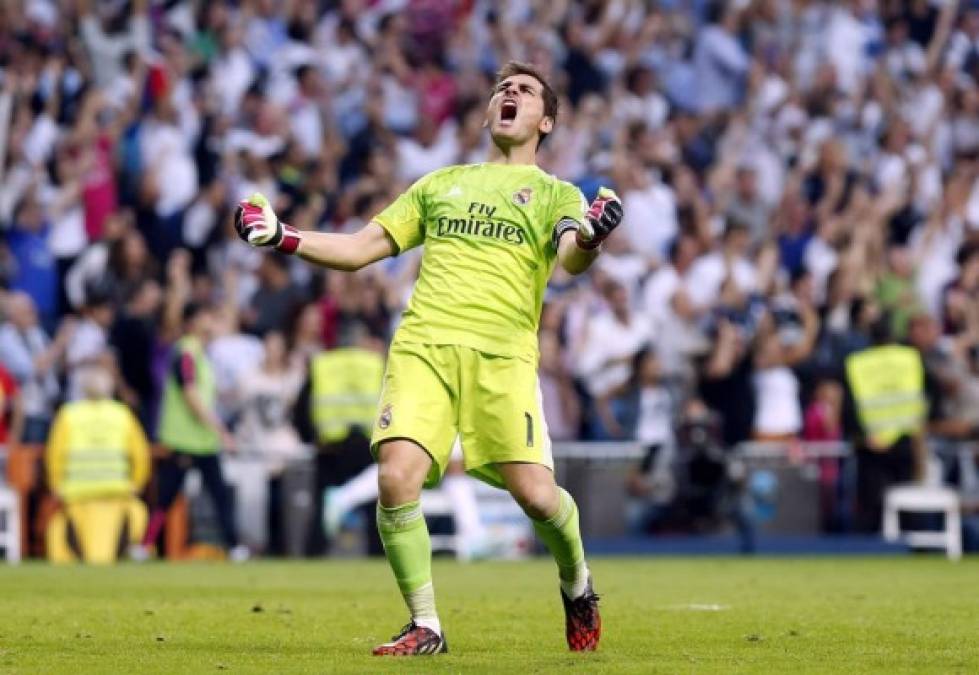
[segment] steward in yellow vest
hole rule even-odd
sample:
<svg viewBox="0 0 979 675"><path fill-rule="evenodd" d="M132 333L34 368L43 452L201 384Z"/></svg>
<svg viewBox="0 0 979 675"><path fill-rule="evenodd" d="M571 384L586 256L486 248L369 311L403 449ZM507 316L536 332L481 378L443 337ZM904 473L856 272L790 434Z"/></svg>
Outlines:
<svg viewBox="0 0 979 675"><path fill-rule="evenodd" d="M369 438L377 410L384 370L384 359L378 352L356 347L343 347L320 353L313 358L310 365L311 415L319 444L337 443L344 440L356 431Z"/></svg>
<svg viewBox="0 0 979 675"><path fill-rule="evenodd" d="M327 487L340 485L358 474L371 463L370 440L373 424L378 415L377 404L380 396L385 366L382 354L383 344L368 335L363 326L355 326L346 346L320 352L310 360L308 380L296 403L296 425L305 441L314 443L317 449L315 473L314 513L307 543L307 555L323 555L327 544L322 525L322 500Z"/></svg>
<svg viewBox="0 0 979 675"><path fill-rule="evenodd" d="M924 368L920 354L915 348L893 343L890 337L890 318L884 315L871 329L873 345L847 357L845 367L852 423L856 430L858 524L864 531L875 531L879 528L883 494L889 486L923 476L925 451L924 437L928 416Z"/></svg>
<svg viewBox="0 0 979 675"><path fill-rule="evenodd" d="M88 563L110 563L115 561L127 545L138 542L146 529L147 515L145 505L137 496L149 478L150 462L147 439L137 419L127 406L110 398L113 386L111 376L101 368L89 367L80 376L84 399L63 406L56 415L46 450L45 462L49 486L62 502L63 509L52 518L46 532L48 558L54 562L69 562L81 559Z"/></svg>

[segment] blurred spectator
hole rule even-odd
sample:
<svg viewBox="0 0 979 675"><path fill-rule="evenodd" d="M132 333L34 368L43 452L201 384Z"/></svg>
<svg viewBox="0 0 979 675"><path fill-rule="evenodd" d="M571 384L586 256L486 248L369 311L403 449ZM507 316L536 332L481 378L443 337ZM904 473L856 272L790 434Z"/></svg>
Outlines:
<svg viewBox="0 0 979 675"><path fill-rule="evenodd" d="M736 107L741 101L746 91L747 75L751 65L751 58L737 38L742 11L737 3L715 2L709 4L707 24L699 33L694 49L697 89L699 93L698 110L708 114Z"/></svg>
<svg viewBox="0 0 979 675"><path fill-rule="evenodd" d="M733 181L730 191L726 196L728 200L724 214L727 222L736 222L744 224L749 231L753 242L760 243L770 234L772 206L765 201L758 184L759 179L757 166L749 160L745 159L738 164L734 172Z"/></svg>
<svg viewBox="0 0 979 675"><path fill-rule="evenodd" d="M833 380L822 380L815 386L811 402L805 410L802 439L811 442L840 442L844 439L843 420L844 388ZM842 465L842 459L834 457L823 457L818 460L819 474L821 530L825 532L839 532L843 528L845 504Z"/></svg>
<svg viewBox="0 0 979 675"><path fill-rule="evenodd" d="M789 342L775 329L760 336L754 358L753 384L756 401L753 428L754 437L758 440L782 440L796 438L803 428L802 402L798 378L792 369L809 357L818 335L819 321L815 311L810 305L800 305L802 321L802 335Z"/></svg>
<svg viewBox="0 0 979 675"><path fill-rule="evenodd" d="M730 221L725 229L721 246L718 250L698 258L690 270L687 287L694 305L702 307L714 305L718 298L722 285L726 280L733 284L731 291L746 294L753 293L757 288L757 269L747 256L750 243L750 233L745 225L737 221Z"/></svg>
<svg viewBox="0 0 979 675"><path fill-rule="evenodd" d="M147 278L130 291L110 330L109 342L115 354L123 387L123 395L135 410L143 428L154 434L157 406L157 390L154 369L154 363L158 346L159 315L163 298L159 283Z"/></svg>
<svg viewBox="0 0 979 675"><path fill-rule="evenodd" d="M106 289L99 289L88 292L86 303L81 312L81 318L68 341L65 352L65 365L68 385L66 398L70 401L78 400L81 396L81 378L87 368L95 366L104 369L115 369L115 360L109 349L109 331L115 319L115 305L111 300Z"/></svg>
<svg viewBox="0 0 979 675"><path fill-rule="evenodd" d="M554 332L545 329L541 331L539 338L540 344L539 382L541 391L542 407L550 438L555 441L570 440L576 439L579 434L581 407L570 372L566 364L562 362L560 345L557 336Z"/></svg>
<svg viewBox="0 0 979 675"><path fill-rule="evenodd" d="M60 502L61 509L49 522L46 537L48 559L54 562L70 562L78 560L95 564L110 564L120 557L128 544L137 544L142 538L147 522L146 507L138 497L150 475L150 457L146 436L132 412L123 404L112 400L112 375L102 368L91 367L80 378L81 399L63 406L56 416L45 453L48 486Z"/></svg>
<svg viewBox="0 0 979 675"><path fill-rule="evenodd" d="M667 263L650 275L643 291L642 307L652 320L655 327L657 353L661 354L661 365L668 376L681 378L688 382L692 376L688 360L702 347L703 339L697 325L702 314L707 308L694 305L689 284L689 272L697 258L699 246L695 237L685 234L680 236L672 243Z"/></svg>
<svg viewBox="0 0 979 675"><path fill-rule="evenodd" d="M254 335L243 332L238 324L238 314L229 300L215 310L213 317L214 334L207 345L207 355L214 372L214 383L217 399L217 412L226 423L233 417L235 409L240 406L241 381L247 373L255 369L262 361L264 354L262 340ZM225 287L229 291L234 288L235 282L228 282Z"/></svg>
<svg viewBox="0 0 979 675"><path fill-rule="evenodd" d="M751 438L755 417L755 398L754 393L751 345L755 337L760 316L763 311L757 303L741 292L733 280L725 281L721 293L721 304L716 311L713 327L713 345L702 365L699 377L699 394L709 407L720 415L723 441L730 447Z"/></svg>
<svg viewBox="0 0 979 675"><path fill-rule="evenodd" d="M284 332L288 326L288 320L304 300L304 292L294 284L290 277L288 259L283 256L263 256L258 272L259 285L251 299L250 306L243 314L243 323L252 332L258 335L263 335L269 331Z"/></svg>
<svg viewBox="0 0 979 675"><path fill-rule="evenodd" d="M295 356L305 362L324 349L323 330L323 310L320 304L315 302L309 302L297 309L290 338L290 342Z"/></svg>
<svg viewBox="0 0 979 675"><path fill-rule="evenodd" d="M624 209L623 223L618 237L627 240L631 249L648 259L659 262L665 257L670 243L676 236L679 228L676 211L676 200L673 189L658 177L651 176L649 171L636 164L629 167L627 182L623 183L621 195Z"/></svg>
<svg viewBox="0 0 979 675"><path fill-rule="evenodd" d="M14 228L8 235L7 243L13 259L14 272L10 282L11 289L23 291L30 297L37 312L42 326L51 334L56 330L60 309L60 297L58 272L50 241L50 225L33 192L28 192L14 212Z"/></svg>
<svg viewBox="0 0 979 675"><path fill-rule="evenodd" d="M283 334L270 330L263 339L264 355L259 366L245 372L238 383L236 399L240 402L239 417L235 431L236 445L245 451L262 455L268 475L269 486L267 508L268 537L265 553L279 555L285 553L284 518L287 495L283 493L282 474L288 463L302 456L303 445L291 421L293 408L302 385L303 375L303 363L290 355Z"/></svg>
<svg viewBox="0 0 979 675"><path fill-rule="evenodd" d="M222 535L232 560L239 561L247 559L249 550L239 543L233 512L230 491L222 475L219 459L220 449L235 450L234 439L216 413L216 390L213 370L205 354L206 345L213 338L215 318L212 307L190 304L184 310L185 334L175 345L163 398L159 433L160 441L170 452L159 468L159 485L157 499L143 543L145 547L154 544L164 523L166 513L182 489L186 473L191 467L199 469L204 486L214 503Z"/></svg>
<svg viewBox="0 0 979 675"><path fill-rule="evenodd" d="M65 322L52 343L38 323L38 318L33 302L29 296L23 293L12 293L7 300L8 321L0 325L0 359L21 387L24 418L23 443L41 443L47 438L49 426L61 391L57 376L57 366L64 357L66 347L74 328L74 322Z"/></svg>
<svg viewBox="0 0 979 675"><path fill-rule="evenodd" d="M666 453L672 450L674 439L673 427L676 414L676 403L673 395L664 384L662 366L657 354L647 347L636 356L634 371L635 421L634 435L637 441L646 448L649 462L657 461L656 456L659 452Z"/></svg>
<svg viewBox="0 0 979 675"><path fill-rule="evenodd" d="M89 246L77 257L67 271L64 282L68 299L75 310L79 310L85 305L87 292L98 287L104 280L110 279L110 258L114 260L112 267L116 270L121 269L123 245L119 243L133 227L133 214L128 211L119 211L107 218L103 227L103 238ZM129 273L125 281L132 284L137 273L147 276L150 272L146 267L148 261L145 256L131 256L132 261L124 266ZM114 285L115 279L103 285ZM116 299L124 298L125 294L119 294Z"/></svg>
<svg viewBox="0 0 979 675"><path fill-rule="evenodd" d="M648 318L636 312L630 307L628 294L625 288L617 282L610 279L605 281L603 288L603 298L606 304L605 311L592 318L585 327L585 334L575 367L578 376L584 380L587 391L593 400L587 423L594 438L605 439L624 436L625 432L618 420L622 418L624 403L620 396L620 389L632 376L632 364L637 354L652 339L652 325Z"/></svg>

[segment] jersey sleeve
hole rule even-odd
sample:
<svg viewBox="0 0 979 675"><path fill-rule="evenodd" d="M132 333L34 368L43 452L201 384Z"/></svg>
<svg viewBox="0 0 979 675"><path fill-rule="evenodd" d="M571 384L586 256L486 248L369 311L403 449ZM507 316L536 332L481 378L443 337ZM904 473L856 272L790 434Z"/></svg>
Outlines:
<svg viewBox="0 0 979 675"><path fill-rule="evenodd" d="M181 387L196 384L196 366L193 355L188 350L180 350L174 357L172 364L172 373L178 385Z"/></svg>
<svg viewBox="0 0 979 675"><path fill-rule="evenodd" d="M430 176L426 176L413 183L409 188L372 219L385 229L396 245L399 253L423 244L424 238L425 206L425 191Z"/></svg>
<svg viewBox="0 0 979 675"><path fill-rule="evenodd" d="M584 195L576 186L561 181L555 191L549 221L553 225L552 236L552 243L556 249L562 235L569 230L577 230L583 220L587 205Z"/></svg>

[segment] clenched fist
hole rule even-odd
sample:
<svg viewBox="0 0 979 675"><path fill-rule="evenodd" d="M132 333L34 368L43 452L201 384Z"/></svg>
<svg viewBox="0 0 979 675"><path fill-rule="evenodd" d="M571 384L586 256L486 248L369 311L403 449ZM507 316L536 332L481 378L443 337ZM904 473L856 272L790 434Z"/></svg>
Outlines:
<svg viewBox="0 0 979 675"><path fill-rule="evenodd" d="M295 254L301 240L301 235L295 228L280 221L274 212L267 198L259 192L240 202L235 212L235 229L242 240L255 247L270 247L287 254Z"/></svg>

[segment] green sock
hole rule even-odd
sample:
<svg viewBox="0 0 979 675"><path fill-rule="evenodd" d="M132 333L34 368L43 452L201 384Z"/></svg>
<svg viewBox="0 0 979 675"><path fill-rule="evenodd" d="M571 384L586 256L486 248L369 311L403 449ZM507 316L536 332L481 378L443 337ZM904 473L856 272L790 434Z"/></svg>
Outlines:
<svg viewBox="0 0 979 675"><path fill-rule="evenodd" d="M545 544L557 563L562 589L569 598L573 599L583 595L587 584L588 573L579 526L578 509L571 495L562 488L558 488L560 497L558 510L553 516L545 520L532 520L536 533Z"/></svg>
<svg viewBox="0 0 979 675"><path fill-rule="evenodd" d="M438 617L436 612L431 572L431 546L429 534L419 501L414 501L399 506L388 508L378 503L377 512L378 529L388 560L413 619L419 624L441 633Z"/></svg>

